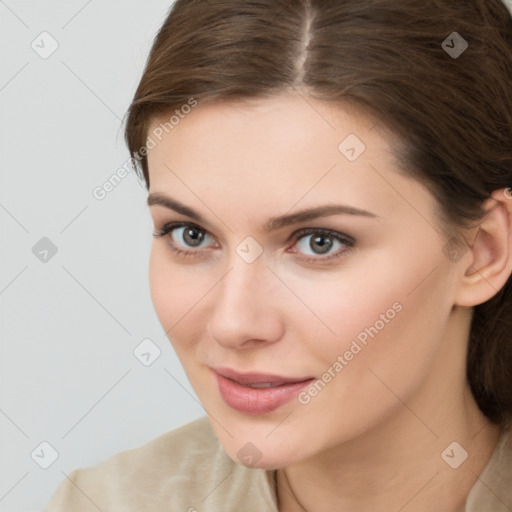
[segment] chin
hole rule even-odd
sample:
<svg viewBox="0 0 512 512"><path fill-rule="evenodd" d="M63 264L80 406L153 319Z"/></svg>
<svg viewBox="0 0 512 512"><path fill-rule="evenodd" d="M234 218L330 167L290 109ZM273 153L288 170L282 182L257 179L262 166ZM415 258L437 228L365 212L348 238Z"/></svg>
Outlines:
<svg viewBox="0 0 512 512"><path fill-rule="evenodd" d="M281 468L299 462L312 455L311 446L305 451L302 432L296 432L298 439L291 438L285 430L282 436L272 434L268 433L273 431L280 420L261 417L247 417L237 420L213 413L220 425L210 417L211 425L220 443L230 458L237 463L248 467L268 470ZM226 426L227 432L221 425Z"/></svg>

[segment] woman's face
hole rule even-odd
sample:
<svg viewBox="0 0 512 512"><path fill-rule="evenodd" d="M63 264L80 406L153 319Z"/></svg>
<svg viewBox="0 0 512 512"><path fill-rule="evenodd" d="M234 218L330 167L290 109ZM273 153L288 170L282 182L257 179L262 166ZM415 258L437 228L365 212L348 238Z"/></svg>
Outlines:
<svg viewBox="0 0 512 512"><path fill-rule="evenodd" d="M150 262L150 287L155 310L222 444L233 459L258 467L281 467L314 456L382 427L403 411L403 403L416 404L423 423L429 424L429 404L446 399L451 389L460 389L464 374L463 359L464 342L456 342L457 331L451 328L457 265L447 255L434 213L435 199L419 183L398 173L390 150L391 136L381 132L373 120L354 110L299 96L285 94L246 105L224 104L199 105L162 136L149 154L151 213L156 231L173 222L179 225L166 235L154 239ZM155 120L149 133L160 125L166 118ZM171 209L170 201L191 211Z"/></svg>

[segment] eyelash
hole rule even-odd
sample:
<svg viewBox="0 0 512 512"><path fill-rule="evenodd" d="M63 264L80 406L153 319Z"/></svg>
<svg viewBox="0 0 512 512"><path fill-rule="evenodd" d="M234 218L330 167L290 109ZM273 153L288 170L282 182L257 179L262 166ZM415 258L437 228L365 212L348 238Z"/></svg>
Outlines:
<svg viewBox="0 0 512 512"><path fill-rule="evenodd" d="M318 228L304 228L292 234L290 238L294 240L294 245L302 238L314 234L319 234L335 240L344 245L345 247L326 257L320 257L303 256L299 259L311 263L321 263L339 258L347 254L355 245L355 240L351 237L328 229ZM153 231L153 238L160 238L166 237L172 233L175 229L182 227L190 227L199 231L213 238L211 234L203 228L193 223L184 222L178 223L171 223L164 225L162 229ZM169 244L170 248L176 255L195 258L204 256L200 250L184 250L179 248L173 243L169 236Z"/></svg>

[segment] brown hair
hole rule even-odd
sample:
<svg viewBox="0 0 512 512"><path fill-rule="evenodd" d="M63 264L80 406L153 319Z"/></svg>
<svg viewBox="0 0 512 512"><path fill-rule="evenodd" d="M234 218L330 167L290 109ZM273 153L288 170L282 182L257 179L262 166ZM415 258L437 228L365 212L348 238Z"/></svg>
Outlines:
<svg viewBox="0 0 512 512"><path fill-rule="evenodd" d="M396 133L403 144L396 152L400 167L427 186L437 200L444 224L462 228L482 218L482 204L492 191L512 185L512 18L501 0L177 0L156 37L141 80L129 109L125 135L135 170L140 173L149 189L147 159L148 127L155 117L181 108L193 99L198 102L240 100L264 97L295 88L321 100L336 102L349 101L381 118L384 125ZM505 425L512 417L512 286L510 280L492 299L474 308L468 351L467 376L478 406L494 423Z"/></svg>

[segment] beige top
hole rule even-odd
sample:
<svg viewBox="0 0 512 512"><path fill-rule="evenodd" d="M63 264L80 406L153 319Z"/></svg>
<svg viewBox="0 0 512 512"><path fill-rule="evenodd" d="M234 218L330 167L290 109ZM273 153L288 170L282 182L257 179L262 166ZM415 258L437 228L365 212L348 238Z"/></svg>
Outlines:
<svg viewBox="0 0 512 512"><path fill-rule="evenodd" d="M124 512L149 510L153 512L278 512L275 487L275 470L254 469L235 463L226 453L217 439L207 417L166 433L140 447L119 453L94 467L74 470L58 488L45 512ZM512 430L506 430L502 434L489 462L468 495L465 512L512 512Z"/></svg>

